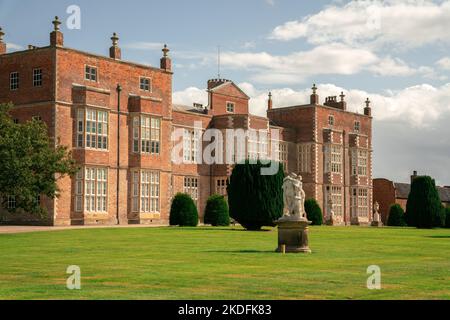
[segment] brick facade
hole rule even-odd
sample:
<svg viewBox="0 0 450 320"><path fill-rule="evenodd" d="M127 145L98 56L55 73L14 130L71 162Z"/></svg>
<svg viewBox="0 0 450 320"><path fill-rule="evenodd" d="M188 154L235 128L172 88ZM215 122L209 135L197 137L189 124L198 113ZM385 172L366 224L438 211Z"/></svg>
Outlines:
<svg viewBox="0 0 450 320"><path fill-rule="evenodd" d="M269 134L267 156L273 158L270 140L275 129L279 131L278 141L284 146L284 161L288 171L302 174L307 197L317 198L327 217L328 213L328 198L333 197L338 224L365 224L370 222L372 210L372 120L368 103L362 115L346 111L345 101L330 96L322 106L314 87L310 104L274 109L271 97L266 118L249 114L249 97L230 80L220 79L209 80L207 86L209 106L178 106L172 104L172 63L165 45L159 68L123 61L117 35L113 35L109 58L64 47L64 38L55 19L55 28L50 37L50 46L9 53L0 51L0 102L14 102L12 116L20 122L25 122L37 115L45 122L55 143L68 146L82 169L76 177L59 180L60 196L55 200L41 199L42 204L50 211L46 221L23 214L14 218L5 213L1 214L4 223L20 223L60 225L105 224L155 224L168 223L171 199L178 192L189 192L196 198L201 222L207 198L215 192L224 193L224 183L232 172L232 164L187 163L175 164L172 160L172 153L178 143L171 138L178 130L188 134L200 130L200 141L205 130L213 128L225 133L227 129L262 130ZM19 72L19 89L10 91L10 76L12 72ZM33 86L33 69L42 70L42 86ZM355 163L355 155L362 154L362 168ZM249 152L249 142L246 141L246 156ZM331 164L331 156L336 163Z"/></svg>

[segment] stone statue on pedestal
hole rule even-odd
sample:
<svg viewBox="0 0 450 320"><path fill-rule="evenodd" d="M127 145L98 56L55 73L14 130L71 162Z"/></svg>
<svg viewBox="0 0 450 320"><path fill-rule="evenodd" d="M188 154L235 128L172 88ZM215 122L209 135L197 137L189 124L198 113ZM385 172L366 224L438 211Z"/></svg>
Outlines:
<svg viewBox="0 0 450 320"><path fill-rule="evenodd" d="M378 202L376 202L374 203L373 216L373 220L370 226L379 227L383 226L382 221L381 223L379 211L380 207Z"/></svg>
<svg viewBox="0 0 450 320"><path fill-rule="evenodd" d="M278 226L278 245L277 252L310 253L308 238L308 226L311 222L307 221L306 213L304 205L306 196L303 188L302 177L293 173L284 179L283 186L284 212L282 218L275 222Z"/></svg>
<svg viewBox="0 0 450 320"><path fill-rule="evenodd" d="M328 217L327 224L330 225L334 225L335 221L335 219L334 206L333 201L331 197L329 197L328 200Z"/></svg>

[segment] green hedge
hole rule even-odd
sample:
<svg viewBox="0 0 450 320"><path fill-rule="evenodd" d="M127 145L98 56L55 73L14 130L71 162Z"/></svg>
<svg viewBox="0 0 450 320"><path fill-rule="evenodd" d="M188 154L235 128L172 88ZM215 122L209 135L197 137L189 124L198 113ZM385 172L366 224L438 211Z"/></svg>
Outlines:
<svg viewBox="0 0 450 320"><path fill-rule="evenodd" d="M179 193L175 195L175 196L172 202L170 213L170 225L175 226L185 226L194 227L198 225L198 220L199 220L197 208L192 198L187 194Z"/></svg>
<svg viewBox="0 0 450 320"><path fill-rule="evenodd" d="M229 226L230 224L229 208L226 200L224 196L216 194L217 195L213 195L208 199L205 210L204 221L205 224L210 224L213 226Z"/></svg>
<svg viewBox="0 0 450 320"><path fill-rule="evenodd" d="M279 164L277 173L273 175L261 175L261 169L269 165L264 165L259 161L255 164L250 164L248 160L243 163L239 163L234 167L227 190L230 213L230 216L248 230L260 230L262 226L274 226L274 222L282 216L284 207L282 186L285 175L284 174L283 165Z"/></svg>
<svg viewBox="0 0 450 320"><path fill-rule="evenodd" d="M321 209L319 205L315 199L307 199L305 202L305 209L307 216L308 220L312 222L312 225L322 225L323 223L323 214Z"/></svg>
<svg viewBox="0 0 450 320"><path fill-rule="evenodd" d="M448 207L445 209L446 219L445 228L450 228L450 207Z"/></svg>
<svg viewBox="0 0 450 320"><path fill-rule="evenodd" d="M387 223L388 226L398 226L403 227L407 225L405 219L405 214L403 208L398 204L393 204L390 208L389 215Z"/></svg>

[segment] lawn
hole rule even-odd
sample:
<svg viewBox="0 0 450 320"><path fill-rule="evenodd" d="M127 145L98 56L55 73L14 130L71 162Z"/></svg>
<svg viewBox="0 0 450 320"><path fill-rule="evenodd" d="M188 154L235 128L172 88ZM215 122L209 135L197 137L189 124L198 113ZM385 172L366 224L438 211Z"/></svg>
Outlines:
<svg viewBox="0 0 450 320"><path fill-rule="evenodd" d="M261 232L249 232L231 228L123 228L89 229L6 235L0 235L0 299L423 299L450 299L450 229L420 230L405 228L311 227L310 234L311 255L297 254L282 255L274 252L277 242L277 229ZM82 289L73 291L66 289L66 270L69 265L78 265L81 269ZM382 273L382 290L368 290L366 286L368 265L379 265Z"/></svg>

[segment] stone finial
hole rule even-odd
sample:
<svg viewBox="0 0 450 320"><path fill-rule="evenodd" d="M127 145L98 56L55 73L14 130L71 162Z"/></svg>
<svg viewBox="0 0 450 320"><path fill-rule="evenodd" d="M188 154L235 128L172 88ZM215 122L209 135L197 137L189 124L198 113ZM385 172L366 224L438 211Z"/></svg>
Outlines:
<svg viewBox="0 0 450 320"><path fill-rule="evenodd" d="M168 57L168 52L169 54L170 50L167 46L167 44L164 44L164 46L162 50L163 54L163 57L166 57L164 58Z"/></svg>
<svg viewBox="0 0 450 320"><path fill-rule="evenodd" d="M59 17L57 16L55 16L55 20L52 21L52 23L54 26L54 31L60 31L60 27L61 23L59 20Z"/></svg>
<svg viewBox="0 0 450 320"><path fill-rule="evenodd" d="M115 47L119 46L118 45L119 37L118 37L117 33L114 32L112 38L111 36L112 44Z"/></svg>
<svg viewBox="0 0 450 320"><path fill-rule="evenodd" d="M344 102L344 98L346 97L344 94L344 92L341 92L340 99L341 97L341 102Z"/></svg>
<svg viewBox="0 0 450 320"><path fill-rule="evenodd" d="M371 102L368 97L367 100L365 102L367 108L369 108L371 103Z"/></svg>
<svg viewBox="0 0 450 320"><path fill-rule="evenodd" d="M312 90L314 95L317 93L317 89L316 84L313 84Z"/></svg>
<svg viewBox="0 0 450 320"><path fill-rule="evenodd" d="M3 30L0 26L0 42L4 41L3 40L3 36L6 34L3 32Z"/></svg>
<svg viewBox="0 0 450 320"><path fill-rule="evenodd" d="M272 110L273 106L272 94L270 91L268 97L269 97L268 102L268 110Z"/></svg>

